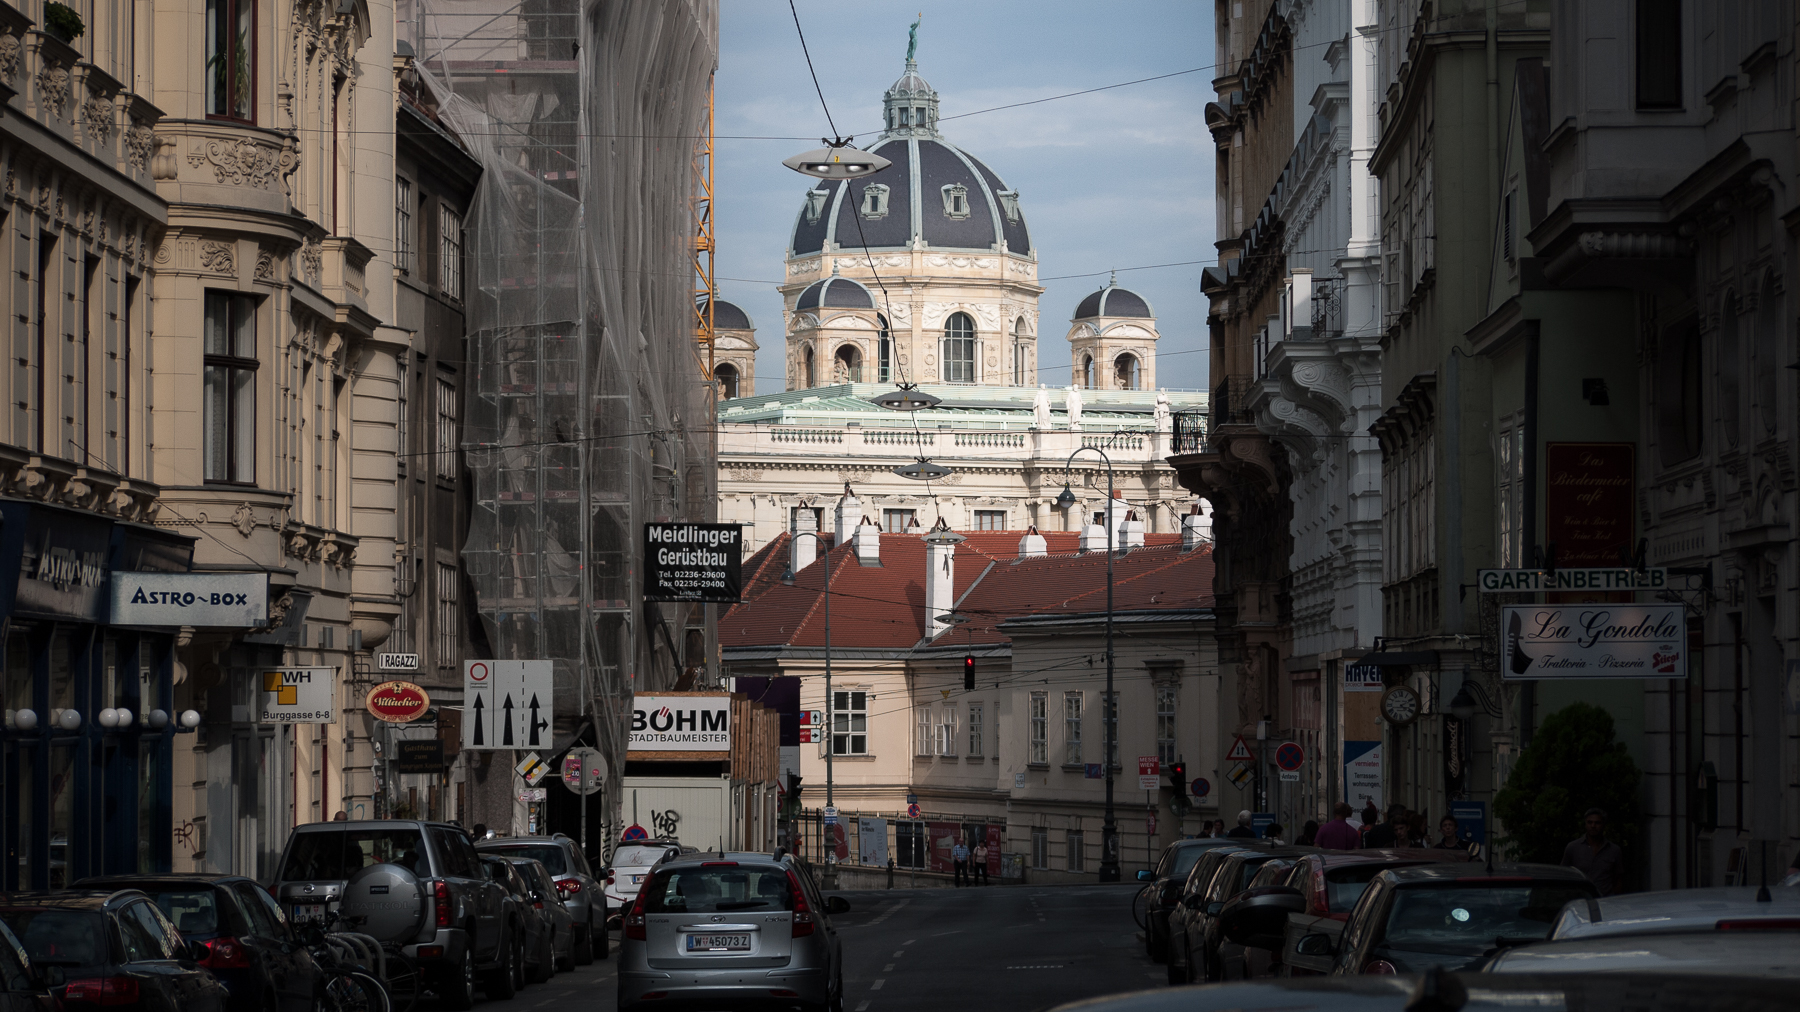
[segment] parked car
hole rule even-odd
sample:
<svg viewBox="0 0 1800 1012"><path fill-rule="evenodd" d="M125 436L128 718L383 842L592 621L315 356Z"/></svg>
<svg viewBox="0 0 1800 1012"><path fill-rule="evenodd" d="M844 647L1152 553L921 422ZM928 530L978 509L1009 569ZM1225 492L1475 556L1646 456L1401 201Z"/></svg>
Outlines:
<svg viewBox="0 0 1800 1012"><path fill-rule="evenodd" d="M607 896L614 877L612 869L604 869L596 876L576 841L563 834L548 836L498 838L477 843L478 851L500 853L510 857L528 857L540 861L551 875L561 902L570 915L576 931L573 947L573 962L580 966L590 965L595 958L606 959L609 955L609 937L607 931L609 909L635 898L635 886L627 898L609 903Z"/></svg>
<svg viewBox="0 0 1800 1012"><path fill-rule="evenodd" d="M1225 941L1216 921L1227 902L1245 890L1265 864L1278 860L1290 865L1296 855L1292 852L1266 847L1233 851L1224 857L1206 890L1178 911L1171 923L1181 925L1171 933L1172 941L1169 964L1171 980L1181 973L1181 982L1213 982L1229 979L1227 973L1240 977L1243 971L1242 946L1234 945L1230 953L1221 952L1221 944ZM1232 957L1233 964L1227 968L1226 956Z"/></svg>
<svg viewBox="0 0 1800 1012"><path fill-rule="evenodd" d="M1185 953L1186 943L1185 932L1188 912L1197 904L1204 905L1203 897L1222 864L1232 854L1260 849L1253 843L1248 846L1241 840L1231 840L1227 845L1209 849L1197 860L1182 885L1174 904L1166 918L1167 932L1165 944L1168 983L1172 985L1186 984L1191 980L1185 961L1177 963L1178 954Z"/></svg>
<svg viewBox="0 0 1800 1012"><path fill-rule="evenodd" d="M633 903L643 882L647 880L652 871L659 863L682 856L682 847L674 841L649 840L619 845L613 854L609 866L611 873L606 882L605 894L608 904L621 911Z"/></svg>
<svg viewBox="0 0 1800 1012"><path fill-rule="evenodd" d="M1534 974L1558 972L1650 974L1655 973L1713 974L1731 977L1777 977L1800 980L1800 930L1721 931L1709 930L1699 933L1601 936L1548 941L1501 950L1483 968L1487 973Z"/></svg>
<svg viewBox="0 0 1800 1012"><path fill-rule="evenodd" d="M48 973L49 992L67 1011L102 1006L131 1006L151 1012L225 1012L230 997L226 987L195 958L211 951L204 943L187 943L147 895L137 890L99 890L13 893L0 904L0 919L19 941L32 964Z"/></svg>
<svg viewBox="0 0 1800 1012"><path fill-rule="evenodd" d="M293 922L321 921L338 909L352 876L380 865L403 872L388 885L405 887L410 877L428 898L429 914L416 920L404 919L391 929L398 937L380 939L397 945L418 964L429 985L447 1009L462 1010L472 1007L478 973L487 973L486 991L503 991L510 955L503 917L506 891L486 874L466 831L452 824L405 820L315 822L297 827L289 837L271 890Z"/></svg>
<svg viewBox="0 0 1800 1012"><path fill-rule="evenodd" d="M40 966L30 958L16 935L0 919L0 1012L42 1012L57 1009L59 1004L53 990L61 987L65 980L63 969Z"/></svg>
<svg viewBox="0 0 1800 1012"><path fill-rule="evenodd" d="M1201 838L1175 841L1166 847L1154 868L1138 871L1138 880L1152 883L1153 887L1147 906L1145 940L1147 953L1156 963L1166 962L1167 958L1169 916L1179 901L1182 887L1194 864L1208 851L1217 847L1235 845L1239 841L1222 838Z"/></svg>
<svg viewBox="0 0 1800 1012"><path fill-rule="evenodd" d="M795 1007L812 1012L842 1009L844 983L841 944L830 915L850 909L843 897L825 898L805 867L791 856L725 852L682 857L657 864L625 915L620 955L617 1008L622 1012L678 1005L714 1008Z"/></svg>
<svg viewBox="0 0 1800 1012"><path fill-rule="evenodd" d="M1490 871L1460 863L1385 869L1374 877L1345 923L1339 940L1335 943L1324 933L1309 934L1297 942L1300 955L1334 955L1333 975L1409 973L1440 965L1450 970L1475 969L1500 948L1545 939L1565 903L1597 896L1593 883L1573 867L1526 864L1500 866Z"/></svg>
<svg viewBox="0 0 1800 1012"><path fill-rule="evenodd" d="M324 983L320 969L292 929L279 905L253 880L237 875L171 874L90 877L74 883L75 888L115 891L130 888L145 892L189 944L200 943L209 951L197 961L216 976L230 993L229 1007L235 1012L310 1012Z"/></svg>
<svg viewBox="0 0 1800 1012"><path fill-rule="evenodd" d="M509 857L532 891L533 909L549 924L548 938L541 955L541 962L534 962L529 973L534 983L549 980L558 969L574 970L573 950L576 931L573 919L561 901L550 874L540 861L526 857Z"/></svg>
<svg viewBox="0 0 1800 1012"><path fill-rule="evenodd" d="M1505 975L1428 973L1421 975L1272 979L1255 982L1135 992L1066 1004L1052 1012L1230 1012L1247 1009L1278 1009L1284 1012L1422 1012L1426 1010L1476 1012L1691 1012L1698 1009L1729 1009L1733 1012L1786 1012L1794 1007L1792 981L1710 976L1646 975L1623 987L1617 978L1595 974Z"/></svg>
<svg viewBox="0 0 1800 1012"><path fill-rule="evenodd" d="M503 904L503 929L507 939L506 980L492 980L485 990L491 998L510 998L527 984L527 963L549 942L549 927L536 907L533 890L511 862L503 857L488 854L480 859L490 878L504 888L507 894Z"/></svg>
<svg viewBox="0 0 1800 1012"><path fill-rule="evenodd" d="M1553 939L1590 938L1609 936L1700 932L1717 930L1800 929L1800 889L1779 886L1768 890L1769 900L1758 901L1758 887L1725 887L1648 892L1606 897L1569 905L1557 917L1549 937Z"/></svg>

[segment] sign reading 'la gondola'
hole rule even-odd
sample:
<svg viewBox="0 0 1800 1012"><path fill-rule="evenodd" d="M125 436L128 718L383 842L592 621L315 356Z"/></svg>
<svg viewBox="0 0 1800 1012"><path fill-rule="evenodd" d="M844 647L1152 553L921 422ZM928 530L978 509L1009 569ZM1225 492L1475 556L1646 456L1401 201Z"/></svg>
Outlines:
<svg viewBox="0 0 1800 1012"><path fill-rule="evenodd" d="M742 526L733 524L673 523L646 523L644 599L648 601L669 601L735 603L741 599Z"/></svg>
<svg viewBox="0 0 1800 1012"><path fill-rule="evenodd" d="M1501 609L1503 676L1508 679L1605 678L1685 679L1688 628L1682 605L1574 604L1510 606Z"/></svg>

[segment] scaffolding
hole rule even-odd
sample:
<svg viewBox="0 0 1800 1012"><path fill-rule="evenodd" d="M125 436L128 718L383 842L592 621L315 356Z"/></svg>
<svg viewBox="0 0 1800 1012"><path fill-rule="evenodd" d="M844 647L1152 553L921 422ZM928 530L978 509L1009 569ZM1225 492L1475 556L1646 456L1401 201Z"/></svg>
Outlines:
<svg viewBox="0 0 1800 1012"><path fill-rule="evenodd" d="M695 148L693 173L694 265L696 282L695 315L696 357L705 381L712 384L716 365L714 353L716 293L714 271L713 166L715 78L709 80L706 92L705 125Z"/></svg>
<svg viewBox="0 0 1800 1012"><path fill-rule="evenodd" d="M569 0L410 0L397 13L443 119L480 160L484 171L467 220L467 381L462 442L474 489L470 526L462 554L489 642L498 658L555 660L559 733L591 724L590 738L609 760L606 793L615 813L632 693L672 687L717 638L698 609L638 603L643 522L668 519L708 521L716 516L709 383L689 366L696 349L693 276L701 255L691 218L697 190L695 146L709 119L711 78L717 62L717 0L684 0L655 4ZM706 276L710 284L710 179L706 180ZM698 626L701 648L682 649Z"/></svg>

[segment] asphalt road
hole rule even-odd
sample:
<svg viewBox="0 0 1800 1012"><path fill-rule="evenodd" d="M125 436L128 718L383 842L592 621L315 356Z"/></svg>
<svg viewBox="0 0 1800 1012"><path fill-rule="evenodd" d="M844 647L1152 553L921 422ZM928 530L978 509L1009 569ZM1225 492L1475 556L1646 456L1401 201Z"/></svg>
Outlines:
<svg viewBox="0 0 1800 1012"><path fill-rule="evenodd" d="M922 1012L953 1008L1000 1012L1036 1012L1076 999L1162 986L1166 973L1146 958L1128 907L1137 883L1112 886L1038 887L1025 886L844 892L853 910L834 917L846 957L846 1012ZM495 1012L611 1012L616 1002L615 965L610 959L526 988L509 1002L479 1001L477 1007ZM420 1009L436 1007L427 999Z"/></svg>

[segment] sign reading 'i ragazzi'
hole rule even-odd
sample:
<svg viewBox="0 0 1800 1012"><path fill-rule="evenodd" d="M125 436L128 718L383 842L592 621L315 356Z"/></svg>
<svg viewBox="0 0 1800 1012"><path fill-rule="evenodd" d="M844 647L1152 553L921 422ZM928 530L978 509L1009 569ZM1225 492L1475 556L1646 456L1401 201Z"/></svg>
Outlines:
<svg viewBox="0 0 1800 1012"><path fill-rule="evenodd" d="M673 523L646 523L645 528L644 600L667 601L733 603L741 599L742 526L732 524Z"/></svg>
<svg viewBox="0 0 1800 1012"><path fill-rule="evenodd" d="M629 751L730 751L730 696L660 695L634 696L629 743Z"/></svg>

